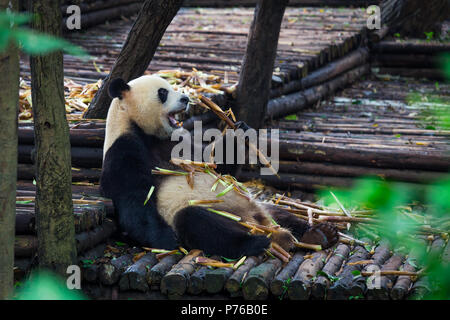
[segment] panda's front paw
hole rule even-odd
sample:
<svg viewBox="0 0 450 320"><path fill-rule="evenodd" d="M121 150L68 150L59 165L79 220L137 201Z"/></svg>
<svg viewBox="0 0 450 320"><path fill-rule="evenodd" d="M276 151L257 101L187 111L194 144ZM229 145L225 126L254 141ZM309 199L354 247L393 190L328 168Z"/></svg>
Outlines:
<svg viewBox="0 0 450 320"><path fill-rule="evenodd" d="M239 121L235 123L236 129L243 129L241 130L246 131L250 129L252 129L243 121Z"/></svg>
<svg viewBox="0 0 450 320"><path fill-rule="evenodd" d="M339 239L338 231L336 227L329 223L321 223L311 227L308 231L305 232L300 240L302 242L321 245L323 249L329 248L337 243Z"/></svg>

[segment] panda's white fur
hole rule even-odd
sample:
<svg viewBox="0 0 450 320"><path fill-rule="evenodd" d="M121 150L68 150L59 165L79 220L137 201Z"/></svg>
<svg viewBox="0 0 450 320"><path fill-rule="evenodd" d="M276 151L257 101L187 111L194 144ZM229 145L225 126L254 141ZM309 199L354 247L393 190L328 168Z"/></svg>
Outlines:
<svg viewBox="0 0 450 320"><path fill-rule="evenodd" d="M337 240L337 232L327 224L310 229L306 222L283 210L259 203L232 190L218 199L217 194L226 188L219 183L214 191L210 190L217 179L205 173L197 172L193 176L194 189L187 182L185 176L154 176L150 171L156 167L173 168L169 162L171 146L170 136L176 128L172 115L187 107L187 97L174 90L167 81L156 76L143 76L127 83L119 79L115 80L110 87L110 93L113 98L107 117L103 168L101 182L102 194L113 199L121 229L132 239L143 245L171 249L181 244L187 247L202 249L207 253L233 257L259 254L270 245L270 240L265 236L249 234L247 229L234 221L210 212L205 207L189 206L189 200L224 200L211 207L217 210L224 210L241 217L242 221L272 226L273 218L281 225L278 232L272 235L272 239L288 249L292 246L293 234L299 239L306 242L319 240L325 248ZM144 204L148 191L152 187L156 188L148 203Z"/></svg>

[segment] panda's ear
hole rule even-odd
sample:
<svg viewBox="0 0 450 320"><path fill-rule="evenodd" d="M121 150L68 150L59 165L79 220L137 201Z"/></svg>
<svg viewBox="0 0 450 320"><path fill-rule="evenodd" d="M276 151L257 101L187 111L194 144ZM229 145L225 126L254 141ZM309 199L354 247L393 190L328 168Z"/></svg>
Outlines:
<svg viewBox="0 0 450 320"><path fill-rule="evenodd" d="M115 98L117 97L120 99L124 98L123 97L123 93L130 90L130 86L122 79L120 78L116 78L111 81L109 85L108 91L111 98Z"/></svg>

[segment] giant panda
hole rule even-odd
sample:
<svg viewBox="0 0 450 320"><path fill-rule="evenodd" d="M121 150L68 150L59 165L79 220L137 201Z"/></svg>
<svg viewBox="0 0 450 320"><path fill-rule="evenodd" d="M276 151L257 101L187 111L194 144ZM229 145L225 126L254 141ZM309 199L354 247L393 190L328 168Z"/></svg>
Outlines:
<svg viewBox="0 0 450 320"><path fill-rule="evenodd" d="M255 201L250 195L245 197L235 192L228 192L221 199L225 201L212 205L213 209L226 211L241 217L242 221L273 226L273 220L281 226L280 231L272 235L271 239L264 235L249 234L248 229L235 221L214 213L201 206L190 206L188 200L214 200L219 192L225 189L220 183L215 191L210 190L216 179L205 173L198 172L194 173L194 188L189 187L185 176L170 176L152 175L151 171L156 167L174 169L170 162L171 149L174 145L170 138L173 131L178 128L176 114L183 112L188 106L189 98L173 89L167 81L155 75L146 75L126 83L121 79L112 80L108 91L113 99L107 116L104 146L104 159L100 184L102 195L112 199L117 214L120 229L132 240L141 245L155 248L172 249L182 246L191 249L201 249L206 254L213 254L231 258L262 254L270 245L270 240L275 241L287 250L292 249L293 237L303 242L319 244L325 249L333 245L338 241L337 229L329 224L318 224L312 227L292 214L277 207ZM155 188L148 202L144 204L151 186Z"/></svg>

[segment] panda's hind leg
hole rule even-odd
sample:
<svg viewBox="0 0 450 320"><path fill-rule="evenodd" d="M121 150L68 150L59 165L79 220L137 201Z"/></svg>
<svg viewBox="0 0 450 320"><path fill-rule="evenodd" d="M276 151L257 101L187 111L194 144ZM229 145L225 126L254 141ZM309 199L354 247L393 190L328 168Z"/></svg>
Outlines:
<svg viewBox="0 0 450 320"><path fill-rule="evenodd" d="M180 242L189 249L201 249L205 254L220 255L229 258L238 258L244 255L249 256L255 256L263 253L265 249L269 247L271 241L266 236L249 234L247 229L235 221L211 212L203 207L195 206L189 206L179 211L176 215L174 221L174 227Z"/></svg>

